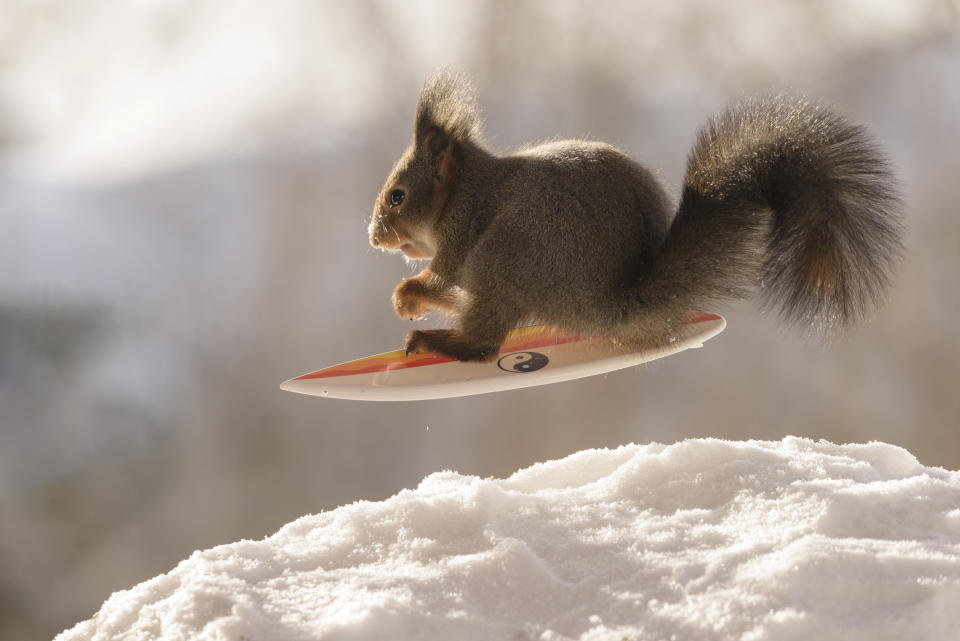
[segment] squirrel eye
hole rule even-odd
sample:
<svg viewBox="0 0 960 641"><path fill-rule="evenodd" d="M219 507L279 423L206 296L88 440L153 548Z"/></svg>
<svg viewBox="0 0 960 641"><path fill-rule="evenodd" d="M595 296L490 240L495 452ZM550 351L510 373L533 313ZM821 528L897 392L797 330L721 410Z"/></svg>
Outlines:
<svg viewBox="0 0 960 641"><path fill-rule="evenodd" d="M396 189L391 191L388 198L390 205L394 207L399 205L403 202L405 195L404 191L400 189Z"/></svg>

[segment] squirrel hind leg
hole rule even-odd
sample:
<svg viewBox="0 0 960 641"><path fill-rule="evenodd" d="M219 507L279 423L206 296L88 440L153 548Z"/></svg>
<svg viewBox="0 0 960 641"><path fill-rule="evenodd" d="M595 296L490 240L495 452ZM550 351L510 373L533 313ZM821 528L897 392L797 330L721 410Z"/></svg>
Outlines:
<svg viewBox="0 0 960 641"><path fill-rule="evenodd" d="M642 350L666 347L682 337L687 328L686 321L689 314L695 310L677 302L655 296L651 298L643 297L638 292L628 292L621 300L616 308L612 310L602 334L616 345Z"/></svg>
<svg viewBox="0 0 960 641"><path fill-rule="evenodd" d="M499 343L490 341L480 342L472 340L460 330L454 329L437 329L433 330L415 330L409 334L406 345L406 351L407 355L427 352L450 357L460 361L476 361L483 362L493 360L498 355L502 339Z"/></svg>
<svg viewBox="0 0 960 641"><path fill-rule="evenodd" d="M416 330L410 333L407 342L407 354L425 352L430 352L451 357L461 361L491 361L498 357L499 351L509 332L517 324L513 320L500 317L487 308L478 309L475 305L462 319L461 329Z"/></svg>

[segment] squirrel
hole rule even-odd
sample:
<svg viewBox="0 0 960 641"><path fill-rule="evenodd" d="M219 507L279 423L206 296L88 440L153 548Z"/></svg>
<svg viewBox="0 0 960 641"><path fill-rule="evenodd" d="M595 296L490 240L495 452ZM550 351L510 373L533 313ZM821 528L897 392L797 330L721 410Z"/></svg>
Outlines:
<svg viewBox="0 0 960 641"><path fill-rule="evenodd" d="M677 212L655 174L609 144L583 140L558 140L523 147L508 155L495 155L484 143L475 90L462 73L441 69L426 80L416 108L412 143L396 163L377 198L368 231L372 247L430 261L428 268L398 284L391 298L397 315L413 320L434 309L456 316L460 327L410 332L406 344L407 353L432 352L464 361L494 360L508 332L522 323L541 322L627 346L658 346L681 333L688 314L716 303L757 292L768 306L779 308L783 318L830 336L866 316L882 298L902 249L901 201L887 160L863 129L819 104L784 96L751 98L727 109L700 129L688 161Z"/></svg>

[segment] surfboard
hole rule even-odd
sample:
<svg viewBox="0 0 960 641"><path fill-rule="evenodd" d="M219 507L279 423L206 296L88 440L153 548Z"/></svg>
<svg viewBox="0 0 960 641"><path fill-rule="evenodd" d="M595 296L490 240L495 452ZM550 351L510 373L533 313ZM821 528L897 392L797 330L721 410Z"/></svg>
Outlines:
<svg viewBox="0 0 960 641"><path fill-rule="evenodd" d="M336 365L287 380L280 385L283 390L328 398L375 401L413 401L464 396L516 389L565 381L616 371L668 356L692 348L701 347L704 342L720 333L727 324L723 316L707 313L690 314L682 332L657 349L639 350L615 346L601 338L567 333L548 325L522 327L512 331L502 346L497 359L489 362L460 362L448 357L429 353L406 355L403 349L371 356Z"/></svg>

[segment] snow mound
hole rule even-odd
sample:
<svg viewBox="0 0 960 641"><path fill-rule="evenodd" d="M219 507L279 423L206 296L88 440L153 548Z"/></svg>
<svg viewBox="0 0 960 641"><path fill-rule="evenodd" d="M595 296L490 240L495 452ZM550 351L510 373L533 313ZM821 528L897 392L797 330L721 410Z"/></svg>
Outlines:
<svg viewBox="0 0 960 641"><path fill-rule="evenodd" d="M57 636L58 641L89 639L225 639L250 641L316 639L599 639L883 640L956 638L960 619L960 473L922 466L904 449L881 443L839 445L789 437L780 442L701 440L578 452L561 460L537 464L500 481L442 471L382 502L360 502L298 519L262 541L243 541L196 552L170 572L110 596L96 616Z"/></svg>

